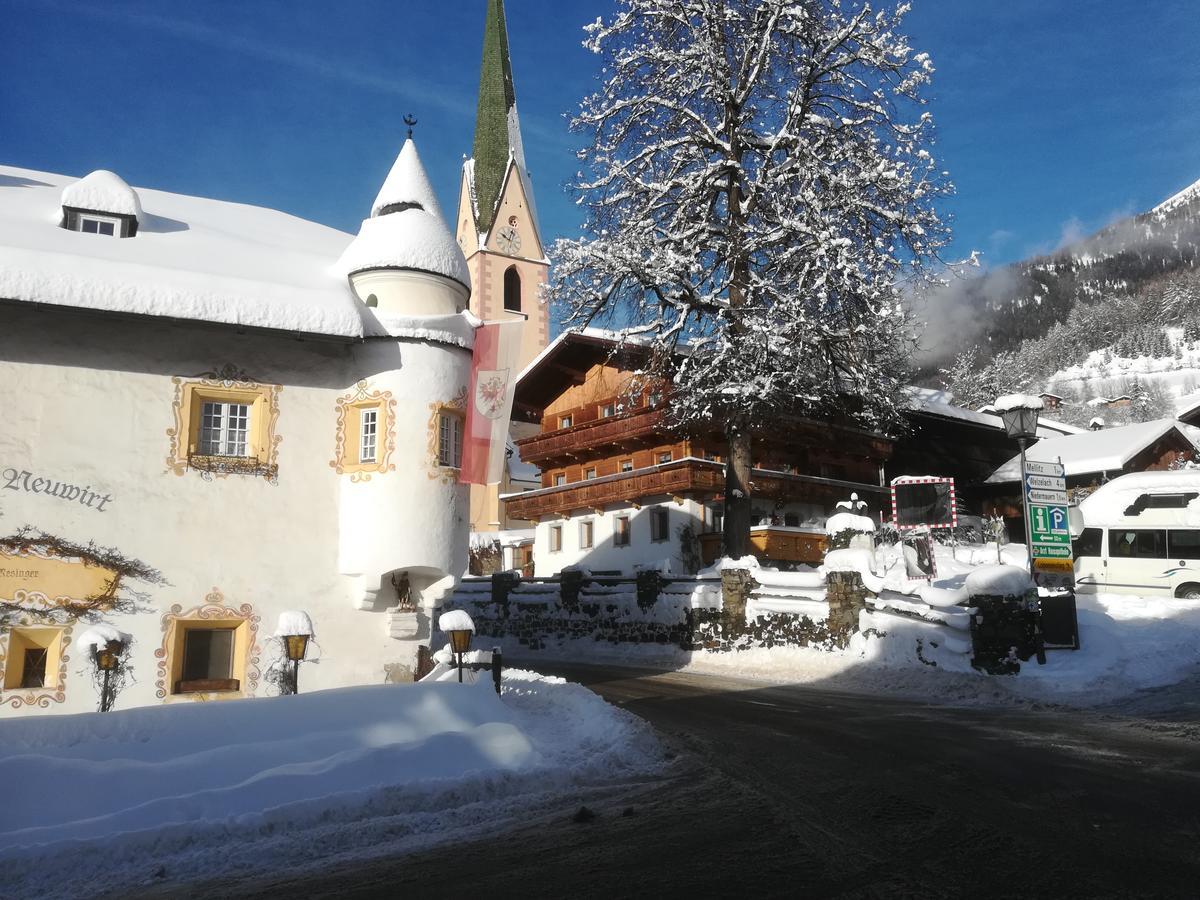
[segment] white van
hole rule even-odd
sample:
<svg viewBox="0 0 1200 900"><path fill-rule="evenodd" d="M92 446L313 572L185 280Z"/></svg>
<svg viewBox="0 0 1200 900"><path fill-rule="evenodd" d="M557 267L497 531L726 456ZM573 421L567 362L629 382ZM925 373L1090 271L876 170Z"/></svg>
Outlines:
<svg viewBox="0 0 1200 900"><path fill-rule="evenodd" d="M1200 599L1200 469L1139 473L1119 477L1102 486L1080 504L1081 528L1073 537L1075 578L1077 592L1105 592L1157 597Z"/></svg>

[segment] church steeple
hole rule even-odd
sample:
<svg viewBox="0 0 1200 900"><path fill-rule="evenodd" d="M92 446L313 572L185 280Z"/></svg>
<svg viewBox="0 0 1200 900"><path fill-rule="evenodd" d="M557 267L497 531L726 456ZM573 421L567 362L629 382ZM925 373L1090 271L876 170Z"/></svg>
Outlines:
<svg viewBox="0 0 1200 900"><path fill-rule="evenodd" d="M473 144L475 200L479 231L486 233L491 229L510 158L514 160L523 179L527 175L515 97L503 0L488 0L485 27L476 125Z"/></svg>

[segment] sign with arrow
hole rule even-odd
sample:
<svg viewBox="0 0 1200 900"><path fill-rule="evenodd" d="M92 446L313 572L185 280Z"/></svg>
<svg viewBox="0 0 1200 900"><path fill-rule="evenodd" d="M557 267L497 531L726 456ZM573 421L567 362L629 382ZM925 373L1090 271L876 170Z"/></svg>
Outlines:
<svg viewBox="0 0 1200 900"><path fill-rule="evenodd" d="M1049 477L1063 478L1065 475L1065 468L1061 463L1026 460L1025 467L1025 474L1030 475L1051 476Z"/></svg>
<svg viewBox="0 0 1200 900"><path fill-rule="evenodd" d="M1025 479L1027 490L1038 489L1064 491L1066 490L1066 483L1065 478L1054 476L1047 476L1028 474Z"/></svg>
<svg viewBox="0 0 1200 900"><path fill-rule="evenodd" d="M1031 489L1027 491L1028 500L1032 504L1042 504L1049 505L1066 506L1068 502L1066 491L1055 491Z"/></svg>

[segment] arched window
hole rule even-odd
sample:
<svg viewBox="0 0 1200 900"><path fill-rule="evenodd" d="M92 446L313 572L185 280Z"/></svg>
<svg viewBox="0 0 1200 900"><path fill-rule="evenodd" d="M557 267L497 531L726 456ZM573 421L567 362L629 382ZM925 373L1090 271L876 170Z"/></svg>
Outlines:
<svg viewBox="0 0 1200 900"><path fill-rule="evenodd" d="M504 274L504 306L505 310L520 312L522 308L521 303L521 279L516 267L511 265Z"/></svg>

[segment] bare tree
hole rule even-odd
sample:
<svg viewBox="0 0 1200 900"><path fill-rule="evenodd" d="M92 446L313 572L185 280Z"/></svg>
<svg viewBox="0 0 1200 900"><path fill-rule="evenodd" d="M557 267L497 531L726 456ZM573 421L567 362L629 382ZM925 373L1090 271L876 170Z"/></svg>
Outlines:
<svg viewBox="0 0 1200 900"><path fill-rule="evenodd" d="M613 18L590 25L585 45L603 58L602 85L584 101L572 125L589 137L577 189L589 216L583 238L557 242L552 298L566 307L568 324L615 324L653 348L651 374L672 379L671 414L679 426L718 425L727 437L725 541L728 555L749 552L752 431L768 415L834 416L879 429L895 425L902 405L912 329L901 299L949 238L934 205L952 189L929 152L933 124L921 94L933 70L926 54L915 53L899 30L906 6L880 12L856 0L625 0Z"/></svg>

